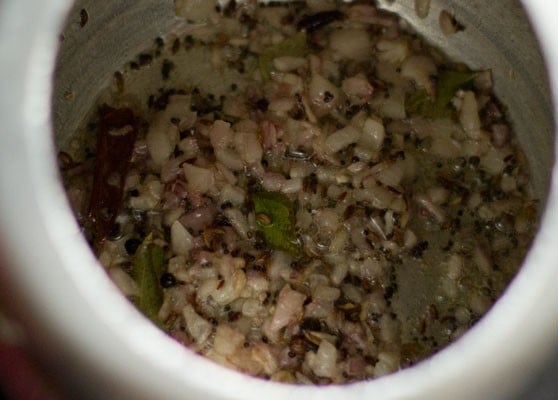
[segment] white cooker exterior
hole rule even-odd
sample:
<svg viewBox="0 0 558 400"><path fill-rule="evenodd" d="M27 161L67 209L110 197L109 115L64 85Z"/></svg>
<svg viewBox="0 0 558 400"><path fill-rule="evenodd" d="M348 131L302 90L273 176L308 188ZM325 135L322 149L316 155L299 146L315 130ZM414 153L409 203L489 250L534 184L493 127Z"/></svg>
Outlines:
<svg viewBox="0 0 558 400"><path fill-rule="evenodd" d="M0 6L0 159L0 304L24 333L23 344L31 349L68 394L77 398L250 400L300 398L307 400L368 399L492 399L503 398L525 383L527 377L536 372L558 344L558 258L556 254L558 225L558 175L555 167L542 225L522 270L508 292L485 318L457 343L417 366L378 380L343 386L316 387L283 385L248 377L216 365L185 350L147 322L115 289L90 252L69 209L57 175L55 153L50 134L51 75L54 67L59 31L71 2L67 0L2 0ZM558 4L547 0L524 0L524 4L533 21L547 59L553 94L558 94L558 23Z"/></svg>

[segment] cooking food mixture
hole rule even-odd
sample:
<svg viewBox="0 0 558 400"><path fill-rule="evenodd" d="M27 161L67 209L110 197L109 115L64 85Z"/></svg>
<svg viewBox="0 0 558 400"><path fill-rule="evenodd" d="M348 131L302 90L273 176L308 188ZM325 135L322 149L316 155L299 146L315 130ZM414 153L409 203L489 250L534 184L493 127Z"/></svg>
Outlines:
<svg viewBox="0 0 558 400"><path fill-rule="evenodd" d="M115 284L150 319L177 341L219 363L254 376L285 382L312 384L343 383L383 376L420 361L459 337L485 314L515 274L531 240L537 213L536 202L529 198L525 157L515 142L502 105L493 97L491 71L472 71L447 59L403 28L397 16L381 11L368 1L331 8L329 1L261 6L251 2L217 8L176 1L177 14L192 17L180 33L169 36L119 70L88 124L59 158L70 201L90 243ZM133 84L147 76L160 87L154 91L132 96Z"/></svg>

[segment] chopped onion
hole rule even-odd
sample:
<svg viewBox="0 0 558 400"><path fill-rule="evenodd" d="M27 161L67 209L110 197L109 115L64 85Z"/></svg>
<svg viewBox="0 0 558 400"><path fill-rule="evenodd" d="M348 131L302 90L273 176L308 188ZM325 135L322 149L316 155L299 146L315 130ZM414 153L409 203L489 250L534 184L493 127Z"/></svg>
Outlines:
<svg viewBox="0 0 558 400"><path fill-rule="evenodd" d="M184 175L185 175L187 182L188 189L200 193L205 193L214 185L215 181L214 175L213 171L208 169L195 166L191 164L185 163L183 166Z"/></svg>
<svg viewBox="0 0 558 400"><path fill-rule="evenodd" d="M308 364L312 370L317 376L331 378L336 374L336 365L338 354L337 350L334 345L324 340L320 344L318 350L315 354L311 352L307 353L307 360Z"/></svg>

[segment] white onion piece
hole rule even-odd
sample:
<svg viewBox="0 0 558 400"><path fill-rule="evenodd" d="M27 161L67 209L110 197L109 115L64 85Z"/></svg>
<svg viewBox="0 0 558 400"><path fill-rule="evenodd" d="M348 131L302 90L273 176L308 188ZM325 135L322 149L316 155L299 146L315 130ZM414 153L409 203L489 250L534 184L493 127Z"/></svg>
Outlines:
<svg viewBox="0 0 558 400"><path fill-rule="evenodd" d="M430 198L423 194L417 194L414 198L418 205L422 207L431 215L435 218L438 223L442 224L446 221L447 217L446 212L439 206L434 203Z"/></svg>
<svg viewBox="0 0 558 400"><path fill-rule="evenodd" d="M212 222L214 218L215 210L212 206L206 206L204 207L200 207L181 216L179 220L185 227L192 230L195 236L196 235Z"/></svg>
<svg viewBox="0 0 558 400"><path fill-rule="evenodd" d="M166 114L160 113L152 119L153 120L149 127L146 137L146 142L149 153L155 165L161 167L170 157L174 150L174 148L178 142L179 135L178 128L168 120Z"/></svg>
<svg viewBox="0 0 558 400"><path fill-rule="evenodd" d="M490 69L486 69L488 70L480 71L475 78L474 83L476 88L483 90L488 90L492 89L494 83L493 80L492 70Z"/></svg>
<svg viewBox="0 0 558 400"><path fill-rule="evenodd" d="M480 130L481 126L478 109L477 101L474 92L470 91L466 91L463 96L460 112L459 119L462 127L468 136L469 138L477 140L480 138L481 134Z"/></svg>
<svg viewBox="0 0 558 400"><path fill-rule="evenodd" d="M334 345L323 339L320 344L317 353L308 352L306 359L309 366L316 375L320 377L332 378L336 373L336 364L338 355L337 350Z"/></svg>
<svg viewBox="0 0 558 400"><path fill-rule="evenodd" d="M198 314L197 314L192 305L188 304L183 308L182 312L186 325L189 334L194 338L198 345L202 345L208 338L212 331L212 325Z"/></svg>
<svg viewBox="0 0 558 400"><path fill-rule="evenodd" d="M437 68L435 62L431 57L423 55L412 55L403 62L401 69L401 75L414 81L418 87L423 88L433 97L435 93L435 87L431 78L437 74Z"/></svg>
<svg viewBox="0 0 558 400"><path fill-rule="evenodd" d="M205 193L215 184L215 179L213 171L190 164L183 164L183 169L187 182L188 189L200 193Z"/></svg>
<svg viewBox="0 0 558 400"><path fill-rule="evenodd" d="M225 256L219 259L214 259L221 276L223 280L211 294L214 301L221 305L225 305L229 304L238 298L241 294L246 284L246 278L245 274L241 268L246 264L242 258L234 258L229 256Z"/></svg>
<svg viewBox="0 0 558 400"><path fill-rule="evenodd" d="M226 122L221 120L216 120L210 128L208 132L211 144L214 149L223 149L227 147L231 142L233 137L233 133L230 128L230 124Z"/></svg>
<svg viewBox="0 0 558 400"><path fill-rule="evenodd" d="M480 166L486 171L492 175L496 175L501 174L504 169L506 164L504 159L507 154L499 149L491 148L486 154L482 156L480 162Z"/></svg>
<svg viewBox="0 0 558 400"><path fill-rule="evenodd" d="M303 182L301 178L295 178L293 179L288 179L283 183L281 187L281 191L286 194L297 193L301 191L303 187Z"/></svg>
<svg viewBox="0 0 558 400"><path fill-rule="evenodd" d="M249 110L244 98L240 96L236 97L230 97L226 98L223 103L223 108L222 110L225 115L237 118L246 118L249 114Z"/></svg>
<svg viewBox="0 0 558 400"><path fill-rule="evenodd" d="M198 142L194 137L186 137L178 143L178 149L182 151L185 159L190 159L196 157L200 150Z"/></svg>
<svg viewBox="0 0 558 400"><path fill-rule="evenodd" d="M312 109L317 116L322 116L328 113L338 104L340 95L339 94L339 89L325 78L318 74L313 74L312 78L309 84L308 90L308 94L311 103Z"/></svg>
<svg viewBox="0 0 558 400"><path fill-rule="evenodd" d="M333 32L330 36L330 47L334 52L335 55L340 59L345 59L361 61L366 59L370 56L372 47L369 34L363 29L348 28L346 29L340 29Z"/></svg>
<svg viewBox="0 0 558 400"><path fill-rule="evenodd" d="M126 296L135 296L139 295L139 290L136 283L132 277L122 269L118 267L113 267L108 270L108 273L111 279L121 292Z"/></svg>
<svg viewBox="0 0 558 400"><path fill-rule="evenodd" d="M172 158L163 165L161 171L161 181L165 183L171 182L178 177L183 170L182 165L188 158L183 155L179 157Z"/></svg>
<svg viewBox="0 0 558 400"><path fill-rule="evenodd" d="M491 126L492 132L492 142L496 148L500 148L504 146L508 141L510 134L510 129L508 125L502 124L494 124Z"/></svg>
<svg viewBox="0 0 558 400"><path fill-rule="evenodd" d="M343 80L342 85L342 89L351 103L358 105L366 103L372 95L374 90L372 86L363 74L357 74L357 75Z"/></svg>
<svg viewBox="0 0 558 400"><path fill-rule="evenodd" d="M349 125L329 135L325 141L325 149L327 154L333 154L352 144L357 142L362 134L354 127Z"/></svg>
<svg viewBox="0 0 558 400"><path fill-rule="evenodd" d="M340 216L334 209L328 208L324 208L317 211L314 217L314 221L319 228L321 234L331 235L338 228L340 220Z"/></svg>
<svg viewBox="0 0 558 400"><path fill-rule="evenodd" d="M224 211L224 214L238 234L243 238L248 238L249 227L248 222L246 217L239 209L235 208L229 208Z"/></svg>
<svg viewBox="0 0 558 400"><path fill-rule="evenodd" d="M234 138L234 142L236 150L240 156L246 163L251 164L257 163L261 160L263 153L262 147L255 132L237 132Z"/></svg>
<svg viewBox="0 0 558 400"><path fill-rule="evenodd" d="M179 130L183 130L192 127L196 121L197 117L197 113L191 110L191 95L184 95L174 94L176 95L169 96L168 103L164 111L162 112L166 117L169 122L176 119Z"/></svg>
<svg viewBox="0 0 558 400"><path fill-rule="evenodd" d="M391 353L381 352L378 356L378 361L375 366L374 371L374 376L377 377L383 376L393 372L397 371L399 367L399 360L397 356Z"/></svg>
<svg viewBox="0 0 558 400"><path fill-rule="evenodd" d="M303 294L294 290L287 284L281 290L278 295L276 308L269 327L272 332L276 332L290 323L295 321L302 316L302 309L306 296Z"/></svg>
<svg viewBox="0 0 558 400"><path fill-rule="evenodd" d="M377 42L376 47L378 51L377 56L379 60L388 63L396 64L400 64L408 56L409 52L409 45L407 40L399 38L393 39L382 38Z"/></svg>
<svg viewBox="0 0 558 400"><path fill-rule="evenodd" d="M229 356L236 352L239 347L243 344L245 340L245 336L241 333L234 329L228 325L219 325L216 329L214 341L214 349L219 353L225 356Z"/></svg>
<svg viewBox="0 0 558 400"><path fill-rule="evenodd" d="M228 148L222 149L215 149L215 155L218 161L219 161L228 168L234 171L238 171L244 169L244 163L240 158L237 152L233 150Z"/></svg>
<svg viewBox="0 0 558 400"><path fill-rule="evenodd" d="M273 60L273 64L276 70L280 72L287 72L295 70L307 66L307 61L305 58L299 57L281 56L283 57L278 57Z"/></svg>
<svg viewBox="0 0 558 400"><path fill-rule="evenodd" d="M221 203L229 202L235 206L239 206L244 203L246 195L244 191L239 187L228 184L221 189L220 198Z"/></svg>
<svg viewBox="0 0 558 400"><path fill-rule="evenodd" d="M193 246L194 241L193 237L183 225L179 221L175 221L171 226L171 247L174 253L174 254L183 256L188 257L189 253Z"/></svg>

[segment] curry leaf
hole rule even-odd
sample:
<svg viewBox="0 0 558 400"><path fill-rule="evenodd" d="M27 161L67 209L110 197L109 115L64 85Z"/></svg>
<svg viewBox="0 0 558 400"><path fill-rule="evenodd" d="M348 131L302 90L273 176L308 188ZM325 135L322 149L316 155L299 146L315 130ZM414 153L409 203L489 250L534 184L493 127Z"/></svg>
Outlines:
<svg viewBox="0 0 558 400"><path fill-rule="evenodd" d="M140 311L154 322L161 326L160 322L157 317L158 312L163 302L163 292L159 283L164 267L164 252L161 247L153 243L152 236L150 233L137 250L134 259L134 277L139 289L139 295L136 304Z"/></svg>
<svg viewBox="0 0 558 400"><path fill-rule="evenodd" d="M438 118L450 116L453 111L450 103L456 92L469 86L473 79L477 76L477 72L464 72L447 70L441 72L438 76L438 82L437 86L438 90L436 98L433 100L429 94L423 89L417 90L407 95L405 102L405 107L408 114L417 114L429 118Z"/></svg>
<svg viewBox="0 0 558 400"><path fill-rule="evenodd" d="M258 192L252 196L257 223L260 230L261 230L268 245L274 248L286 251L298 257L301 253L301 244L295 233L295 218L293 206L288 197L281 193L273 192Z"/></svg>
<svg viewBox="0 0 558 400"><path fill-rule="evenodd" d="M262 78L264 82L269 80L273 69L273 59L284 56L297 57L305 57L309 51L307 43L306 32L299 32L279 43L264 49L259 56L258 60L258 64Z"/></svg>

